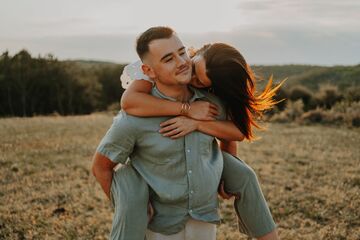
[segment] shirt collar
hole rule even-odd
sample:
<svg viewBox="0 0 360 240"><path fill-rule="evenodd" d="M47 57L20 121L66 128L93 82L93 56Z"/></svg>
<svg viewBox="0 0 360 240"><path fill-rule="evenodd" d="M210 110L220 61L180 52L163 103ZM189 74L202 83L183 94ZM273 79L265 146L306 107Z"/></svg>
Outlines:
<svg viewBox="0 0 360 240"><path fill-rule="evenodd" d="M189 101L189 102L193 102L200 99L206 98L206 96L198 89L191 86L188 86L190 90L193 94ZM152 89L152 95L156 96L160 98L166 99L172 101L177 101L176 99L165 95L154 85L154 87Z"/></svg>

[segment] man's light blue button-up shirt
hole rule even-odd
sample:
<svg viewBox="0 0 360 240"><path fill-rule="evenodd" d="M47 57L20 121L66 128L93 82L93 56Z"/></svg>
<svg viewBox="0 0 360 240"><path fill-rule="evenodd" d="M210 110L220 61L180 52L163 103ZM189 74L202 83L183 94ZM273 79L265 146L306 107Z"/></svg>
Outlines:
<svg viewBox="0 0 360 240"><path fill-rule="evenodd" d="M151 190L151 201L155 211L153 218L148 227L153 231L168 235L177 233L183 229L189 217L206 222L219 223L217 191L223 168L223 159L222 154L214 138L201 132L195 131L181 138L175 140L163 136L159 133L160 123L172 117L150 117L144 118L132 116L121 111L114 119L113 123L98 147L97 151L114 162L124 164L129 157L133 166L148 184ZM224 109L218 98L206 92L191 88L193 95L190 101L203 100L210 101L218 105L220 112L220 121L225 119ZM153 96L174 101L174 99L166 97L155 86L152 91Z"/></svg>

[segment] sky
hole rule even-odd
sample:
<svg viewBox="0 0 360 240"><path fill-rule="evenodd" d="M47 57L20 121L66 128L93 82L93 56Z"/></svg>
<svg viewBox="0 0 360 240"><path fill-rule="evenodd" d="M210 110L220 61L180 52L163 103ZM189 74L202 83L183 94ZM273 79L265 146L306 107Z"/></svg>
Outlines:
<svg viewBox="0 0 360 240"><path fill-rule="evenodd" d="M170 26L176 31L186 46L199 47L206 43L224 42L234 46L242 53L250 64L296 64L333 65L351 65L360 64L360 0L222 0L183 0L179 1L163 0L140 1L136 0L60 0L0 0L0 52L8 50L12 55L25 48L34 56L43 55L50 53L60 59L79 59L109 61L120 63L136 61L135 42L137 36L151 26Z"/></svg>

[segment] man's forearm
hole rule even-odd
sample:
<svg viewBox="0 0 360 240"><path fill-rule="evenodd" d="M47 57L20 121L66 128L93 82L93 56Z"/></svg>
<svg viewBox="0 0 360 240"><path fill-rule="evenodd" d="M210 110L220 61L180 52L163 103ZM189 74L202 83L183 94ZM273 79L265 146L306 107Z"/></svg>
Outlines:
<svg viewBox="0 0 360 240"><path fill-rule="evenodd" d="M114 168L116 164L111 161L106 157L98 153L97 152L94 156L93 164L92 169L93 174L97 180L100 184L107 197L110 199L110 190L112 181L113 173L113 168Z"/></svg>
<svg viewBox="0 0 360 240"><path fill-rule="evenodd" d="M110 191L112 180L113 172L112 170L110 171L98 171L95 176L97 180L100 184L104 192L109 199L110 199Z"/></svg>

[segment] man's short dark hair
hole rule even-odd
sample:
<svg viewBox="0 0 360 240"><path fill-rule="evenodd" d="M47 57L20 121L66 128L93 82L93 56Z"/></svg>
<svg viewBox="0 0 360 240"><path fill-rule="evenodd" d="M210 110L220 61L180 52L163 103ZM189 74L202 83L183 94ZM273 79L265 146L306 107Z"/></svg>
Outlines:
<svg viewBox="0 0 360 240"><path fill-rule="evenodd" d="M136 45L136 49L137 53L141 60L145 55L145 54L149 52L149 45L151 41L159 39L167 39L171 37L174 32L171 28L167 27L159 26L158 27L154 27L150 28L141 34L137 39Z"/></svg>

